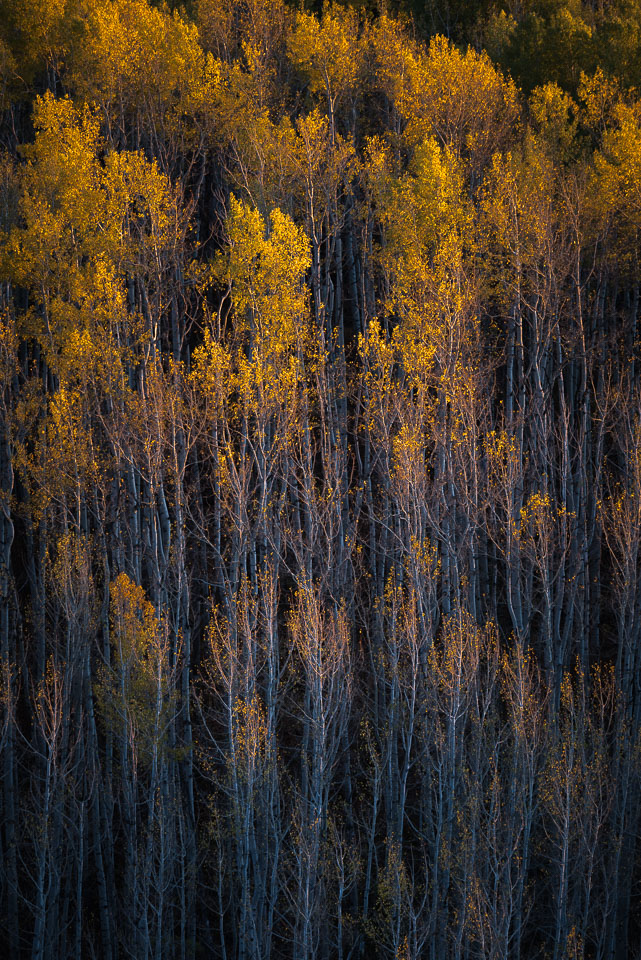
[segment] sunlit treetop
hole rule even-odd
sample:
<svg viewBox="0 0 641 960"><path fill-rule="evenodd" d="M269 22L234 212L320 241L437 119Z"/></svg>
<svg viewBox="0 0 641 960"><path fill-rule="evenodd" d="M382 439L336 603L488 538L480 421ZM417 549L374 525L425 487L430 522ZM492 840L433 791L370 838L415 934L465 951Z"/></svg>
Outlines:
<svg viewBox="0 0 641 960"><path fill-rule="evenodd" d="M185 223L178 197L168 178L138 152L112 151L101 137L98 117L87 107L76 107L69 98L56 99L48 94L36 101L34 113L35 141L26 148L19 204L20 223L11 229L3 250L13 280L32 292L37 311L32 310L20 321L41 341L53 362L54 356L67 350L70 330L102 322L108 326L121 323L127 316L125 285L136 277L144 284L150 297L160 290L166 270L170 270L184 237ZM131 317L130 331L138 322Z"/></svg>
<svg viewBox="0 0 641 960"><path fill-rule="evenodd" d="M176 137L180 137L182 150L197 143L201 136L199 124L212 119L211 107L220 79L220 70L212 55L202 50L196 26L181 18L179 14L150 6L146 0L107 0L100 4L88 3L83 19L83 36L76 46L71 67L71 83L75 92L85 101L99 105L110 137L120 146L152 148L167 165L176 162ZM142 127L144 142L131 137L131 125Z"/></svg>
<svg viewBox="0 0 641 960"><path fill-rule="evenodd" d="M426 56L421 56L412 68L412 86L406 97L404 111L407 123L407 137L410 143L414 137L421 139L427 134L432 134L458 157L468 161L473 174L477 176L496 151L504 148L513 136L519 119L520 110L516 87L511 79L504 78L484 52L480 54L469 48L464 54L443 37L433 37Z"/></svg>
<svg viewBox="0 0 641 960"><path fill-rule="evenodd" d="M302 230L277 208L273 210L268 225L258 211L232 197L228 223L229 251L221 262L224 277L232 284L233 299L238 322L242 325L246 324L259 352L262 344L271 352L281 353L295 349L298 342L301 326L307 311L304 277L311 264L308 241Z"/></svg>
<svg viewBox="0 0 641 960"><path fill-rule="evenodd" d="M288 49L292 61L308 80L310 92L321 96L326 103L329 116L332 122L338 106L354 93L362 66L362 48L359 42L359 18L353 9L336 6L327 6L320 19L302 12L297 14L295 28L288 41Z"/></svg>
<svg viewBox="0 0 641 960"><path fill-rule="evenodd" d="M615 125L604 133L602 149L596 154L595 161L597 177L596 184L606 210L622 218L628 226L638 229L641 225L641 104L628 105L621 102L614 110Z"/></svg>

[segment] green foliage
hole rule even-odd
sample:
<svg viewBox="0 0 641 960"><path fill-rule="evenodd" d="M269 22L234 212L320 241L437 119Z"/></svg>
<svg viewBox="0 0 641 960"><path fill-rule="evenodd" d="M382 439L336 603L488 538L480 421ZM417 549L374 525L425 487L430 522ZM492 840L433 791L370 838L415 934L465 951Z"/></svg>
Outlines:
<svg viewBox="0 0 641 960"><path fill-rule="evenodd" d="M625 87L638 86L640 74L639 36L641 13L637 0L631 0L597 5L582 1L547 0L521 5L510 13L504 8L490 13L483 26L483 36L491 55L510 71L527 94L536 86L543 86L549 82L557 83L567 92L575 95L582 71L589 74L600 68L609 76L617 76Z"/></svg>

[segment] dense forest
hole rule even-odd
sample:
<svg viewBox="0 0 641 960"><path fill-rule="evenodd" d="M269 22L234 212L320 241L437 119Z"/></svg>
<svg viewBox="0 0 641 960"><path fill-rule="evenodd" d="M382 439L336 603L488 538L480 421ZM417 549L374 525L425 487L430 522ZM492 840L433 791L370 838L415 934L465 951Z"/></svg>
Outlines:
<svg viewBox="0 0 641 960"><path fill-rule="evenodd" d="M327 5L279 0L0 0L0 945L10 960L526 960L627 960L641 955L641 0L385 0Z"/></svg>

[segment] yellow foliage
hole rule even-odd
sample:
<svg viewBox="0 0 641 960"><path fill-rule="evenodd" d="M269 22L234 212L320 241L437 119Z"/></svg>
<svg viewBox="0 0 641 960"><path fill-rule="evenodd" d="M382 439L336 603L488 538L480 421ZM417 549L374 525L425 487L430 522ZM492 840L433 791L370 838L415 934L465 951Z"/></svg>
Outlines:
<svg viewBox="0 0 641 960"><path fill-rule="evenodd" d="M60 386L50 399L46 416L41 417L28 446L25 442L17 443L14 464L21 474L23 482L31 489L31 508L35 517L41 518L49 504L55 502L70 510L76 509L82 497L92 494L101 477L101 466L94 447L94 439L87 396L79 387ZM26 420L36 412L26 410L25 405L17 411L17 418Z"/></svg>
<svg viewBox="0 0 641 960"><path fill-rule="evenodd" d="M218 59L231 60L238 44L237 23L237 12L238 4L237 0L196 0L195 5L196 20L200 42L204 49L213 52Z"/></svg>
<svg viewBox="0 0 641 960"><path fill-rule="evenodd" d="M256 691L249 699L238 697L234 703L232 724L235 767L235 774L249 783L263 772L267 756L267 726L263 704Z"/></svg>
<svg viewBox="0 0 641 960"><path fill-rule="evenodd" d="M315 109L298 120L296 126L297 137L293 147L293 167L302 195L301 199L306 211L308 220L308 232L318 238L323 220L326 229L336 230L331 215L336 208L337 199L344 184L348 183L358 167L353 146L338 133L331 130L329 122L319 109Z"/></svg>
<svg viewBox="0 0 641 960"><path fill-rule="evenodd" d="M426 446L422 431L414 426L404 423L393 439L392 468L392 476L398 491L397 495L400 503L404 506L420 497L426 479L425 456Z"/></svg>
<svg viewBox="0 0 641 960"><path fill-rule="evenodd" d="M107 225L111 229L117 268L136 273L142 268L160 276L173 260L173 255L182 237L182 227L176 195L167 176L160 172L155 161L149 163L140 152L110 152L105 161L104 185L107 207Z"/></svg>
<svg viewBox="0 0 641 960"><path fill-rule="evenodd" d="M417 146L410 169L398 179L387 172L385 154L379 144L371 143L370 150L378 159L372 190L386 235L380 258L390 282L386 309L398 322L392 337L408 383L425 397L425 389L440 381L449 397L455 396L461 362L469 369L474 321L474 288L466 263L471 248L472 228L472 209L464 194L461 165L451 153L432 138Z"/></svg>
<svg viewBox="0 0 641 960"><path fill-rule="evenodd" d="M0 312L0 399L3 392L10 384L13 377L17 371L17 362L18 338L12 318L5 312Z"/></svg>
<svg viewBox="0 0 641 960"><path fill-rule="evenodd" d="M406 135L409 143L419 142L431 133L458 157L467 159L475 173L479 172L497 150L504 146L514 129L519 117L519 105L516 87L511 79L505 79L491 62L486 52L477 53L471 47L463 54L442 35L432 38L427 56L420 58L413 67L411 76L412 88L407 97L405 113L408 123Z"/></svg>
<svg viewBox="0 0 641 960"><path fill-rule="evenodd" d="M67 98L56 100L49 94L37 99L34 112L35 142L24 150L27 157L20 200L21 226L12 228L3 250L14 280L31 291L42 312L41 322L35 324L33 312L20 320L28 334L39 338L50 364L64 376L73 362L71 344L82 345L82 331L88 332L93 344L95 357L112 358L142 342L138 321L130 315L125 284L136 276L143 278L149 292L159 294L166 272L170 270L184 238L185 226L177 195L168 178L138 152L105 152L96 116L88 107L78 108Z"/></svg>
<svg viewBox="0 0 641 960"><path fill-rule="evenodd" d="M157 615L143 588L135 583L123 572L110 584L112 663L104 667L95 688L102 721L121 737L121 757L129 756L134 768L138 762L149 765L159 750L166 749L167 724L175 707L174 674L170 662L169 638L166 624ZM175 651L175 658L178 659L179 651Z"/></svg>
<svg viewBox="0 0 641 960"><path fill-rule="evenodd" d="M497 279L504 285L503 294L510 303L514 301L515 292L524 282L523 272L526 267L540 264L541 260L549 259L554 238L553 233L558 213L555 203L555 169L551 159L531 137L526 142L522 151L494 156L483 189L481 201L481 225L479 233L482 244L489 247L488 254L496 257Z"/></svg>
<svg viewBox="0 0 641 960"><path fill-rule="evenodd" d="M488 472L491 480L501 486L511 488L513 479L516 475L519 469L521 453L515 437L508 434L506 430L500 431L491 430L483 442L488 463Z"/></svg>
<svg viewBox="0 0 641 960"><path fill-rule="evenodd" d="M337 103L354 89L361 67L361 55L358 40L358 17L352 7L331 6L325 7L321 20L302 11L297 13L295 29L288 39L288 50L293 63L309 77L311 92L324 94L327 100L329 114L333 114Z"/></svg>
<svg viewBox="0 0 641 960"><path fill-rule="evenodd" d="M196 0L195 9L200 41L205 49L213 52L222 60L231 61L242 46L249 72L271 73L269 61L279 53L284 32L289 18L287 9L282 0Z"/></svg>
<svg viewBox="0 0 641 960"><path fill-rule="evenodd" d="M415 95L414 84L418 71L416 46L398 21L390 18L383 13L373 23L366 26L366 38L370 60L368 67L378 88L395 108L399 116L406 117L410 116L412 111L412 96Z"/></svg>
<svg viewBox="0 0 641 960"><path fill-rule="evenodd" d="M69 530L60 537L55 545L56 553L51 570L53 587L59 599L60 604L69 622L76 621L76 627L84 633L83 639L88 640L87 631L95 626L94 587L91 564L92 560L89 541L83 536Z"/></svg>
<svg viewBox="0 0 641 960"><path fill-rule="evenodd" d="M492 623L488 623L483 627L479 627L465 610L460 612L444 621L442 641L430 649L428 657L431 682L438 693L442 708L447 713L453 711L457 714L463 705L463 700L476 676L477 671L483 661L498 662L498 634L496 628Z"/></svg>
<svg viewBox="0 0 641 960"><path fill-rule="evenodd" d="M306 313L306 298L303 282L305 273L311 265L308 241L302 230L277 208L271 213L269 229L258 211L232 198L230 216L228 223L230 250L225 276L232 282L235 307L239 319L245 317L250 324L252 334L256 334L259 342L269 341L275 352L285 352L295 346L298 340L300 324Z"/></svg>
<svg viewBox="0 0 641 960"><path fill-rule="evenodd" d="M518 644L513 650L502 654L500 676L502 699L507 708L510 725L514 736L520 744L535 747L543 722L545 714L547 693L538 673L536 660L531 651L522 649Z"/></svg>
<svg viewBox="0 0 641 960"><path fill-rule="evenodd" d="M418 268L413 262L414 258L421 258L433 251L437 243L452 231L465 231L469 224L469 212L463 199L463 182L460 168L451 152L439 146L433 137L417 145L410 171L399 179L388 176L384 178L376 190L375 195L380 207L381 220L387 230L389 253L385 254L387 259L403 257L409 272Z"/></svg>
<svg viewBox="0 0 641 960"><path fill-rule="evenodd" d="M219 275L231 285L237 335L243 345L238 355L238 383L248 405L280 406L283 398L300 379L302 354L308 339L308 312L305 275L311 264L309 243L303 231L276 207L272 212L268 226L258 211L232 197L230 215L227 222L229 249L218 263Z"/></svg>
<svg viewBox="0 0 641 960"><path fill-rule="evenodd" d="M605 75L599 67L594 74L589 76L582 72L578 89L578 96L583 108L582 121L601 137L607 127L611 123L615 106L619 102L621 95L620 89L616 79Z"/></svg>
<svg viewBox="0 0 641 960"><path fill-rule="evenodd" d="M231 359L223 344L214 338L210 331L206 329L202 344L195 349L192 359L192 370L190 378L213 416L217 416L221 414L231 386Z"/></svg>
<svg viewBox="0 0 641 960"><path fill-rule="evenodd" d="M4 69L17 81L16 92L22 87L23 93L25 80L30 82L36 73L44 69L60 72L70 51L73 35L77 22L78 0L7 0L0 8L0 18L6 18L7 22L1 25L14 34L14 49L17 61L0 40L0 46L3 50Z"/></svg>
<svg viewBox="0 0 641 960"><path fill-rule="evenodd" d="M14 277L20 283L42 294L51 284L69 286L79 265L82 244L95 232L96 218L101 216L100 174L97 154L99 146L99 129L97 121L89 110L79 112L68 98L56 100L49 94L36 100L34 113L35 143L23 149L28 161L24 173L20 210L25 226L10 233L8 245Z"/></svg>
<svg viewBox="0 0 641 960"><path fill-rule="evenodd" d="M197 117L210 117L210 103L215 97L220 80L220 69L211 54L206 54L199 44L197 27L165 9L152 6L145 0L106 0L98 4L84 0L86 7L84 15L84 34L73 66L72 81L78 93L85 101L98 103L106 118L110 133L117 127L125 137L125 120L136 115L142 117L149 136L159 140L156 145L167 150L170 139L180 132L183 148L198 134L194 124Z"/></svg>
<svg viewBox="0 0 641 960"><path fill-rule="evenodd" d="M606 214L621 218L628 227L638 229L641 224L641 104L637 103L633 107L620 102L614 110L616 125L604 134L602 149L595 156L595 176L593 184L599 200L602 211Z"/></svg>
<svg viewBox="0 0 641 960"><path fill-rule="evenodd" d="M524 549L541 563L545 563L545 558L549 556L554 544L562 543L562 531L568 515L565 505L555 505L548 492L534 491L520 511L520 524L514 531Z"/></svg>
<svg viewBox="0 0 641 960"><path fill-rule="evenodd" d="M259 108L256 98L250 90L246 90L248 81L246 75L236 70L221 99L226 118L224 122L224 132L231 142L231 148L239 160L230 172L230 179L238 191L245 194L263 210L280 203L291 205L297 193L297 174L295 169L296 135L289 118L284 117L277 123L271 121L267 108Z"/></svg>
<svg viewBox="0 0 641 960"><path fill-rule="evenodd" d="M555 83L548 83L534 89L530 102L532 117L537 131L547 145L552 157L564 161L569 159L578 128L578 105Z"/></svg>

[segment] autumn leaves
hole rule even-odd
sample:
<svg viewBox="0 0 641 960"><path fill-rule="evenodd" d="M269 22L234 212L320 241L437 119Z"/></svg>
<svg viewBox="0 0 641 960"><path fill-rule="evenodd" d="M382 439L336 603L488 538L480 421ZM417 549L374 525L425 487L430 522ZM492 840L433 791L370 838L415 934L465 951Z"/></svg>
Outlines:
<svg viewBox="0 0 641 960"><path fill-rule="evenodd" d="M0 892L11 950L41 960L84 955L193 958L200 953L241 960L525 956L610 958L632 915L639 805L641 458L638 376L640 119L636 93L619 77L574 66L571 85L556 71L526 97L485 52L436 36L422 40L401 20L329 4L318 15L271 0L196 0L186 12L143 0L14 4L1 33L5 151L0 159L0 531L1 773ZM507 16L493 21L495 51L521 36Z"/></svg>

